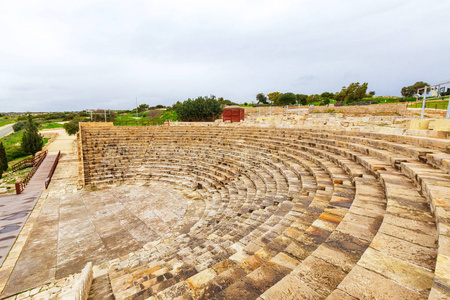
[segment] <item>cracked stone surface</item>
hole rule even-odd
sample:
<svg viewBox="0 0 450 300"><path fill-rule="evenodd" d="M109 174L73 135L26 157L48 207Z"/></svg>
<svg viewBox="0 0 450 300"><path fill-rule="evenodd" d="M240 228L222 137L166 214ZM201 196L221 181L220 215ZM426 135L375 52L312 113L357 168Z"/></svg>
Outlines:
<svg viewBox="0 0 450 300"><path fill-rule="evenodd" d="M90 191L84 190L77 193L66 193L60 190L61 195L47 198L39 218L11 276L3 295L13 294L80 271L89 261L99 264L141 249L146 243L161 239L182 221L188 206L188 201L181 192L176 190L169 183L151 182L144 185L124 185L108 189Z"/></svg>

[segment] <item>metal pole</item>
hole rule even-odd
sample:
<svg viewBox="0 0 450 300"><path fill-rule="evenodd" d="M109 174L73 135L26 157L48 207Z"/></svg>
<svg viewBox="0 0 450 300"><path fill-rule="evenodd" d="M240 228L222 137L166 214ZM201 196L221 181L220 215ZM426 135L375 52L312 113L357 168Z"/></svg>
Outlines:
<svg viewBox="0 0 450 300"><path fill-rule="evenodd" d="M423 100L421 114L421 119L425 118L424 117L425 105L427 90L427 86L425 86L425 88L423 96Z"/></svg>
<svg viewBox="0 0 450 300"><path fill-rule="evenodd" d="M105 122L107 122L106 114L106 110L104 110Z"/></svg>
<svg viewBox="0 0 450 300"><path fill-rule="evenodd" d="M446 119L449 119L450 117L450 104L449 106L450 102L450 98L449 97L449 101L447 109Z"/></svg>

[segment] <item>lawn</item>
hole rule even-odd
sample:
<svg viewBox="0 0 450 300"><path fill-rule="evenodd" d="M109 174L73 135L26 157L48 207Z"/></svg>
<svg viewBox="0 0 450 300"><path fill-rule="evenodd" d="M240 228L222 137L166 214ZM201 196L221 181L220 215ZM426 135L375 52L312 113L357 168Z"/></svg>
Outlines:
<svg viewBox="0 0 450 300"><path fill-rule="evenodd" d="M151 113L151 111L142 113L143 117L136 118L136 113L128 113L117 115L115 119L116 125L128 126L145 125L150 124L148 125L152 125L152 121L155 124L159 124L167 120L172 121L177 121L178 119L176 112L172 110L167 111L161 110L159 114ZM151 117L157 116L155 119Z"/></svg>
<svg viewBox="0 0 450 300"><path fill-rule="evenodd" d="M15 123L17 122L17 116L2 116L4 117L0 117L0 127L1 127L8 124Z"/></svg>
<svg viewBox="0 0 450 300"><path fill-rule="evenodd" d="M20 145L21 143L24 130L20 130L2 138L0 140L3 144L5 148L9 165L10 165L26 158L30 157L24 153ZM43 138L43 143L44 145L48 142L49 138Z"/></svg>
<svg viewBox="0 0 450 300"><path fill-rule="evenodd" d="M446 101L427 101L426 104L426 108L435 109L445 109L446 111L449 102L448 100ZM422 108L422 101L418 101L407 106L410 108Z"/></svg>
<svg viewBox="0 0 450 300"><path fill-rule="evenodd" d="M46 123L39 125L39 129L41 130L42 129L50 129L59 128L63 128L63 124L51 122L52 123Z"/></svg>

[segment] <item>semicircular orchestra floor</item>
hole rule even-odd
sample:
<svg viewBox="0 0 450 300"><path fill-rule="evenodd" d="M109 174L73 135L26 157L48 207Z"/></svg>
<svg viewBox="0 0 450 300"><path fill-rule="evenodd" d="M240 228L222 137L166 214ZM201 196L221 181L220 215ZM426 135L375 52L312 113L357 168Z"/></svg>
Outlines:
<svg viewBox="0 0 450 300"><path fill-rule="evenodd" d="M170 239L172 231L177 233L189 230L189 221L204 210L204 203L200 195L194 191L173 186L169 183L149 181L143 185L133 185L125 184L117 187L97 190L83 190L76 194L67 194L59 198L53 197L58 201L47 201L33 231L38 234L32 234L9 281L9 287L21 290L25 288L32 288L54 278L61 278L80 271L87 262L98 264L120 257L143 248L150 241L153 245L163 239ZM18 292L10 290L8 294Z"/></svg>

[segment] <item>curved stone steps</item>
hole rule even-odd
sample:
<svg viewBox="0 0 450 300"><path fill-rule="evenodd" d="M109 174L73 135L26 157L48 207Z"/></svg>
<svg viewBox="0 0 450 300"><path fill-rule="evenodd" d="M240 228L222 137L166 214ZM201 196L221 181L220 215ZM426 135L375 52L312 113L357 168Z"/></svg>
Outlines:
<svg viewBox="0 0 450 300"><path fill-rule="evenodd" d="M289 272L281 264L284 251L272 252L268 245L279 247L286 241L279 236L301 217L293 208L278 219L274 209L251 210L253 199L249 187L249 181L237 179L235 191L246 190L247 203L244 223L256 220L267 220L241 239L241 243L249 245L258 239L264 231L268 236L268 243L262 244L248 252L237 252L231 256L230 268L220 272L216 265L223 264L230 260L224 260L190 277L215 274L212 278L227 280L227 276L234 272L236 280L217 295L225 295L231 286L242 287L260 277L270 287L255 286L253 297L260 294L265 300L281 282L302 278L305 290L309 289L321 297L331 293L331 297L357 295L357 289L350 291L348 287L356 281L355 272L363 270L362 276L370 276L393 287L392 291L422 298L429 292L429 280L421 280L426 284L419 286L408 276L397 278L398 273L386 274L381 269L368 269L380 266L379 259L390 262L399 260L415 275L419 274L422 279L428 278L434 267L422 257L430 256L432 262L435 246L433 217L427 209L426 199L414 190L414 184L401 173L425 179L428 171L420 163L415 167L416 158L428 157L435 164L445 164L445 158L439 158L437 152L422 148L424 141L418 141L416 146L397 145L396 141L382 142L376 140L377 135L361 136L356 134L347 139L342 131L342 137L335 138L336 133L329 134L314 130L311 134L303 130L243 129L203 128L189 129L147 129L153 139L160 134L165 138L175 136L168 144L175 140L185 143L194 137L196 146L200 143L221 144L222 151L251 152L259 149L265 170L274 176L265 177L264 185L288 195L306 192L307 183L302 189L296 187L303 179L295 180L304 170L298 169L302 161L310 171L316 168L329 171L334 185L355 184L355 199L343 219L321 244ZM321 284L318 273L315 281L310 278L315 264L323 266L322 276L333 273L324 267L337 264L344 274L334 276L340 278L318 294L314 289ZM389 244L398 244L415 250L418 256L408 260L401 251L389 248ZM344 239L360 251L358 260L337 246ZM180 281L158 292L174 293L177 288L187 291L185 282ZM377 193L382 192L380 182L386 191L387 211L381 222L385 207ZM258 258L263 261L255 268L244 271L249 262L259 262ZM378 191L375 196L361 193L370 185L370 192ZM231 192L231 199L238 200L243 194ZM318 188L323 181L319 175L316 179ZM338 170L344 170L350 177L339 174ZM399 221L412 226L414 230L398 223ZM336 192L347 192L345 185L343 189L337 188ZM318 189L313 196L319 197L322 191ZM408 286L407 293L397 286ZM256 194L260 188L253 180ZM191 256L208 254L201 251ZM242 141L248 133L247 142ZM151 147L159 147L154 142ZM221 167L220 172L228 172ZM244 176L251 181L252 176ZM331 252L339 257L331 257ZM232 235L238 235L238 229ZM354 259L349 263L349 256ZM275 180L275 186L270 179ZM336 253L342 253L340 258Z"/></svg>
<svg viewBox="0 0 450 300"><path fill-rule="evenodd" d="M447 227L447 216L446 209L450 200L450 183L450 178L448 174L448 154L440 153L426 149L416 147L409 151L404 150L409 145L394 145L396 149L401 149L405 152L409 153L412 157L402 156L404 157L393 156L396 154L386 150L374 149L371 147L339 142L349 148L375 156L389 162L413 180L426 198L436 216L439 232L439 253L436 268L438 270L445 270L450 267L449 260L448 241L448 233L439 229ZM443 271L437 271L438 276L436 278L432 294L442 297L447 297L449 293L447 292L450 281L446 276L442 276ZM422 159L426 154L427 160ZM438 171L436 167L442 168ZM420 158L421 162L415 159ZM394 144L390 143L391 148Z"/></svg>

